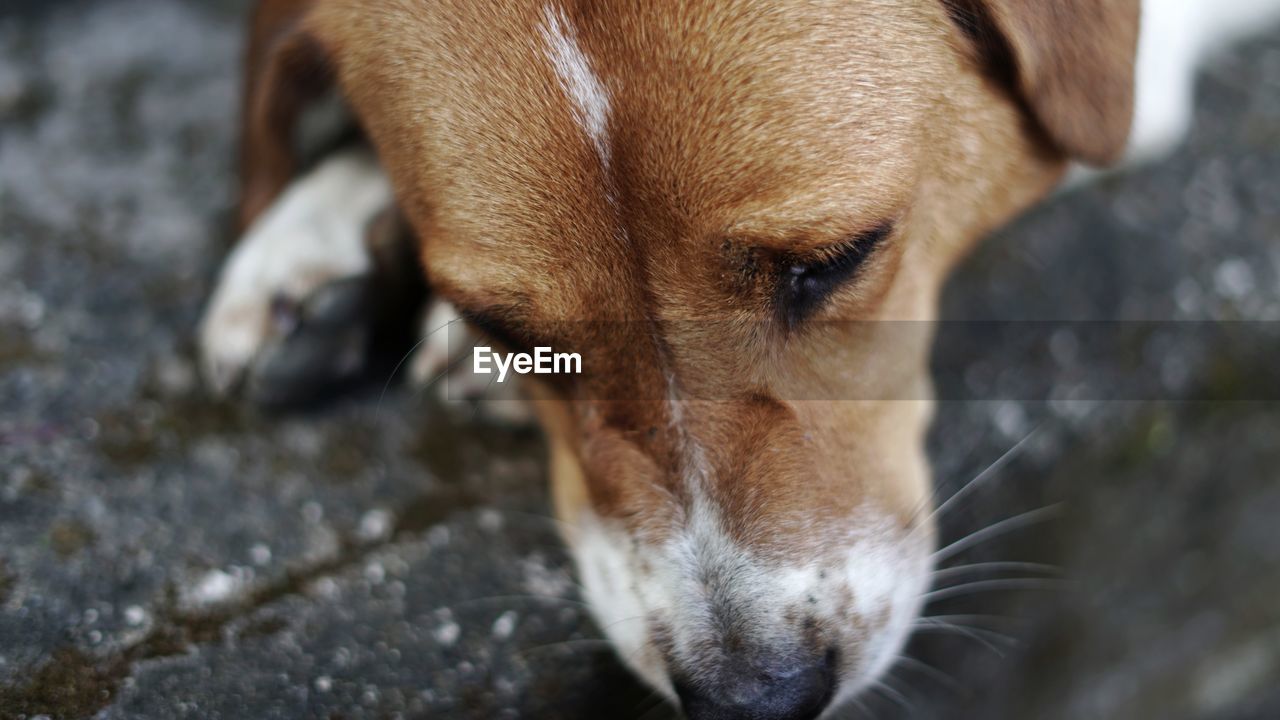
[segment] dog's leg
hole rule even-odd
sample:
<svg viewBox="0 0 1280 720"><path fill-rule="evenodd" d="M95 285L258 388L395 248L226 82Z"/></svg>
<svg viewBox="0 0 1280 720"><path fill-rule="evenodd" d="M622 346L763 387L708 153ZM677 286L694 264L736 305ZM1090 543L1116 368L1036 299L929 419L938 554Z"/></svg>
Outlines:
<svg viewBox="0 0 1280 720"><path fill-rule="evenodd" d="M241 387L252 401L269 404L297 401L362 369L379 302L397 291L398 275L421 272L411 256L398 251L395 222L379 222L393 213L393 198L388 181L370 152L360 149L340 151L321 162L314 170L294 181L248 230L225 263L200 328L200 347L205 374L214 390L224 394ZM477 401L484 415L507 422L523 422L529 416L511 380L499 385L470 371L469 354L481 338L463 322L448 301L432 297L423 313L420 340L408 362L410 381L419 386L433 384L444 399Z"/></svg>
<svg viewBox="0 0 1280 720"><path fill-rule="evenodd" d="M295 398L299 386L312 387L350 375L362 366L372 319L374 261L367 240L374 219L393 205L391 187L372 154L362 149L347 149L328 157L310 172L295 180L246 232L224 266L200 328L200 346L204 371L215 390L224 393L243 384L251 398L265 402Z"/></svg>

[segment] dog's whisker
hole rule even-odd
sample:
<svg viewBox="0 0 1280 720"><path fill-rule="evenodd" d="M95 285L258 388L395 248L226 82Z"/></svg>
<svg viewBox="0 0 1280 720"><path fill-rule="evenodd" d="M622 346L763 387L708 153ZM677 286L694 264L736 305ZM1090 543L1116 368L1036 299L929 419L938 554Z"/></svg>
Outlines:
<svg viewBox="0 0 1280 720"><path fill-rule="evenodd" d="M508 594L502 595L485 596L460 600L443 607L453 607L500 602L551 602L590 608L589 603L580 600L550 595L524 594Z"/></svg>
<svg viewBox="0 0 1280 720"><path fill-rule="evenodd" d="M999 470L1019 455L1032 439L1038 435L1043 425L1036 426L971 480L953 494L930 514L914 526L913 532L928 525L929 521L943 517L947 511L952 509L998 474Z"/></svg>
<svg viewBox="0 0 1280 720"><path fill-rule="evenodd" d="M978 581L942 588L925 593L922 597L926 604L942 600L966 595L997 591L1040 590L1059 590L1065 585L1061 579L1041 578L1007 578L1003 579Z"/></svg>
<svg viewBox="0 0 1280 720"><path fill-rule="evenodd" d="M1056 515L1064 507L1060 502L1051 505L1019 514L994 523L970 534L933 553L930 560L936 565L984 541L1048 519Z"/></svg>
<svg viewBox="0 0 1280 720"><path fill-rule="evenodd" d="M625 622L632 622L638 620L643 620L647 618L647 616L642 614L640 615L634 615L617 620L601 628L601 632L605 632Z"/></svg>
<svg viewBox="0 0 1280 720"><path fill-rule="evenodd" d="M870 687L863 687L850 697L840 706L835 708L836 714L833 719L846 720L877 720L877 717L866 700L870 691Z"/></svg>
<svg viewBox="0 0 1280 720"><path fill-rule="evenodd" d="M637 720L640 720L652 711L652 707L642 710L645 705L649 704L658 693L658 690L651 690L637 701L633 707L632 710Z"/></svg>
<svg viewBox="0 0 1280 720"><path fill-rule="evenodd" d="M517 510L508 510L504 509L502 512L504 516L510 516L542 522L553 527L567 531L577 532L581 529L577 524L554 516L533 512Z"/></svg>
<svg viewBox="0 0 1280 720"><path fill-rule="evenodd" d="M496 373L491 375L490 379L481 393L481 397L476 399L474 407L471 415L468 421L474 421L480 410L483 399L483 395L488 392L498 377Z"/></svg>
<svg viewBox="0 0 1280 720"><path fill-rule="evenodd" d="M937 626L923 626L915 628L917 632L939 632L955 634L973 640L1000 658L1006 658L1006 653L994 644L978 635L967 628L952 626L939 625Z"/></svg>
<svg viewBox="0 0 1280 720"><path fill-rule="evenodd" d="M908 655L903 655L898 658L898 663L902 664L904 668L912 670L930 678L956 695L971 696L971 692L958 680L949 674L935 667Z"/></svg>
<svg viewBox="0 0 1280 720"><path fill-rule="evenodd" d="M1056 576L1061 574L1061 568L1053 565L1038 563L1026 562L998 561L974 563L938 569L933 572L932 578L936 582L955 577L962 577L971 574L989 572L995 573L1006 572L1019 572L1040 573Z"/></svg>
<svg viewBox="0 0 1280 720"><path fill-rule="evenodd" d="M937 483L931 493L914 508L909 522L907 523L908 527L914 527L921 514L936 503L943 488L943 483ZM991 431L991 424L983 425L981 434L970 446L960 464L962 466L968 463L976 453L981 443L985 441Z"/></svg>
<svg viewBox="0 0 1280 720"><path fill-rule="evenodd" d="M576 647L581 646L588 646L598 649L604 649L613 650L613 644L606 636L591 638L575 638L532 646L516 651L516 655L556 648L564 646ZM618 620L601 629L602 633L622 623L646 618L642 615L637 615Z"/></svg>
<svg viewBox="0 0 1280 720"><path fill-rule="evenodd" d="M1017 619L1005 616L989 614L938 614L924 617L940 620L947 622L972 623L979 623L986 622L994 625L1015 626L1020 622Z"/></svg>
<svg viewBox="0 0 1280 720"><path fill-rule="evenodd" d="M1020 640L1012 636L990 628L983 628L973 625L965 625L957 623L948 623L934 615L933 618L921 618L915 622L915 629L926 630L933 628L948 628L957 632L970 633L1012 646L1019 646Z"/></svg>
<svg viewBox="0 0 1280 720"><path fill-rule="evenodd" d="M863 716L872 720L877 720L877 716L860 695L856 695L850 700L859 709Z"/></svg>
<svg viewBox="0 0 1280 720"><path fill-rule="evenodd" d="M444 369L439 372L415 391L414 396L419 397L425 392L430 390L439 382L450 374L462 362L471 356L474 352L477 346L473 344L470 349L447 364Z"/></svg>
<svg viewBox="0 0 1280 720"><path fill-rule="evenodd" d="M1013 645L1020 644L1016 638L1006 633L979 626L968 625L943 619L950 616L927 616L917 620L915 624L917 628L926 627L939 627L960 628Z"/></svg>
<svg viewBox="0 0 1280 720"><path fill-rule="evenodd" d="M908 712L912 709L910 701L899 691L886 683L884 677L876 680L869 686L870 692L879 692Z"/></svg>
<svg viewBox="0 0 1280 720"><path fill-rule="evenodd" d="M605 638L577 638L536 645L516 650L513 655L518 656L565 647L575 648L584 647L597 651L612 650L612 642Z"/></svg>
<svg viewBox="0 0 1280 720"><path fill-rule="evenodd" d="M384 399L391 384L402 367L409 358L438 331L446 328L457 320L452 320L430 330L417 340L401 357L390 372L380 393L375 409L374 416L379 418Z"/></svg>
<svg viewBox="0 0 1280 720"><path fill-rule="evenodd" d="M652 703L650 707L637 717L637 720L649 720L664 709L665 699L658 691L654 690L637 704L636 708L638 712L641 706Z"/></svg>
<svg viewBox="0 0 1280 720"><path fill-rule="evenodd" d="M982 628L976 628L968 626L942 622L925 622L928 618L923 618L914 625L915 632L940 632L961 635L977 642L1001 658L1005 657L1005 652L991 641L989 637L1012 646L1016 646L1020 644L1017 640L1004 634Z"/></svg>
<svg viewBox="0 0 1280 720"><path fill-rule="evenodd" d="M905 703L905 708L909 714L914 714L915 708L915 704L910 698L911 686L906 680L896 677L890 668L882 679L883 684L888 688L896 690ZM903 685L899 685L895 684L894 680L902 680Z"/></svg>

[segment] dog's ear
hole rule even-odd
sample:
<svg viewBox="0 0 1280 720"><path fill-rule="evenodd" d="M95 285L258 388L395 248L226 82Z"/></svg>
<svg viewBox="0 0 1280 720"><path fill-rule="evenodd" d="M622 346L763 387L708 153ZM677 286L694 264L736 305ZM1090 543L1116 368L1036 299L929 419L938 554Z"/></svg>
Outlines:
<svg viewBox="0 0 1280 720"><path fill-rule="evenodd" d="M1139 27L1140 0L943 0L952 18L978 50L989 69L1007 83L1052 144L1069 157L1094 165L1104 165L1117 161L1125 149L1131 125L1134 102L1134 68Z"/></svg>
<svg viewBox="0 0 1280 720"><path fill-rule="evenodd" d="M326 92L333 85L329 57L322 43L306 27L307 16L315 0L260 0L250 20L241 112L240 185L238 224L241 232L275 199L296 173L298 161L295 133L303 110Z"/></svg>

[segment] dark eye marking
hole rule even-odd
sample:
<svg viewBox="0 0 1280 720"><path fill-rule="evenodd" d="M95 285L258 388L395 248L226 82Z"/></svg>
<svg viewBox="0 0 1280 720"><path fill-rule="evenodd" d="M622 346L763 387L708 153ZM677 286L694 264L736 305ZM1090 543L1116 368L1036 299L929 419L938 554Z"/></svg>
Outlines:
<svg viewBox="0 0 1280 720"><path fill-rule="evenodd" d="M779 264L776 300L778 311L787 326L794 327L816 312L835 290L854 279L866 262L891 234L892 225L886 222L839 245L828 248L808 257L783 257Z"/></svg>

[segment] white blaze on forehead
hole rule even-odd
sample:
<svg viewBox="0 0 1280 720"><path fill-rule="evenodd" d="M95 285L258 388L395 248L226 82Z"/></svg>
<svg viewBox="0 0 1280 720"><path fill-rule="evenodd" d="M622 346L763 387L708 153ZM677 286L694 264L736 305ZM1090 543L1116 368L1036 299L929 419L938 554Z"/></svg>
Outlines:
<svg viewBox="0 0 1280 720"><path fill-rule="evenodd" d="M603 164L607 167L609 162L609 146L607 132L609 109L609 95L607 89L592 69L589 60L578 43L576 30L561 8L548 5L544 9L544 21L540 31L547 45L547 55L566 94L572 102L575 117L594 146Z"/></svg>

